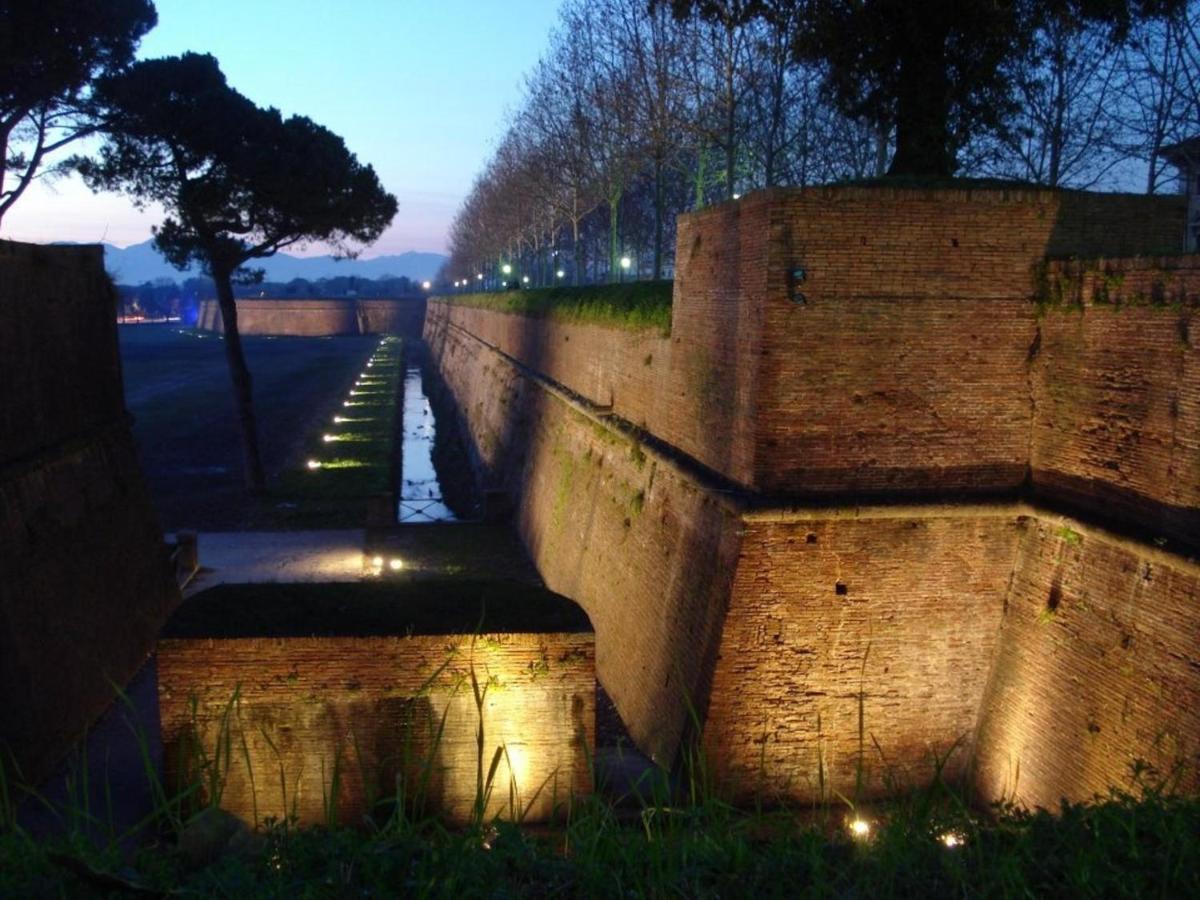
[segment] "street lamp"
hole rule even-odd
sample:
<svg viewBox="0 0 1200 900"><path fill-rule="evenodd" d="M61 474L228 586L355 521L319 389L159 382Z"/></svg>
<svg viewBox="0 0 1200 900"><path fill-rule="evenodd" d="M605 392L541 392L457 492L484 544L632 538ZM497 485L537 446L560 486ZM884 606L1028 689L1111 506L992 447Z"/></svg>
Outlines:
<svg viewBox="0 0 1200 900"><path fill-rule="evenodd" d="M506 263L501 266L501 270L504 275L508 275L512 273L512 268L510 264Z"/></svg>
<svg viewBox="0 0 1200 900"><path fill-rule="evenodd" d="M431 289L431 282L427 280L422 282L422 289L427 291Z"/></svg>
<svg viewBox="0 0 1200 900"><path fill-rule="evenodd" d="M556 272L556 276L558 279L562 279L565 275L565 274L564 270L560 269L559 268Z"/></svg>
<svg viewBox="0 0 1200 900"><path fill-rule="evenodd" d="M620 260L620 265L622 272L621 280L623 281L625 275L631 267L631 259L627 256L622 256Z"/></svg>

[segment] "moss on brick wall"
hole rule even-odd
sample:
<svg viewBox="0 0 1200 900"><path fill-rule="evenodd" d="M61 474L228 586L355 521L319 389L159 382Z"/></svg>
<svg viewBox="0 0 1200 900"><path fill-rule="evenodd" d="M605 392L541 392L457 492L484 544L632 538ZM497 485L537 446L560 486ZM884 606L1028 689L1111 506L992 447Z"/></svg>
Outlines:
<svg viewBox="0 0 1200 900"><path fill-rule="evenodd" d="M657 330L668 334L671 324L672 281L642 281L625 284L565 287L441 296L439 300L503 312L637 330Z"/></svg>

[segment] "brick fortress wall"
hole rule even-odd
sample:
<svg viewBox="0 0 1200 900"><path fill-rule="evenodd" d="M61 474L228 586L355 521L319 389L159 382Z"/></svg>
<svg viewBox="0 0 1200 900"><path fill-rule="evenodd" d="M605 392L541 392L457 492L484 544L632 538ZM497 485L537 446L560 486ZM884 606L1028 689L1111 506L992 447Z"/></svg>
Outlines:
<svg viewBox="0 0 1200 900"><path fill-rule="evenodd" d="M0 756L12 755L26 780L41 779L114 699L114 685L125 685L150 652L159 629L178 596L159 530L138 467L124 404L115 319L115 292L104 273L100 247L47 247L0 241L0 490Z"/></svg>
<svg viewBox="0 0 1200 900"><path fill-rule="evenodd" d="M237 300L239 332L245 335L314 336L366 334L393 334L405 337L420 338L425 312L425 298L385 299L260 299L244 298ZM223 325L217 300L203 300L200 305L197 328L221 333Z"/></svg>
<svg viewBox="0 0 1200 900"><path fill-rule="evenodd" d="M1010 796L1038 804L1088 796L1118 782L1139 747L1144 758L1198 760L1197 653L1149 636L1139 647L1143 676L1091 664L1099 638L1058 641L1049 660L1027 654L1026 614L1051 634L1104 632L1109 603L1134 602L1137 621L1162 617L1183 634L1197 634L1200 589L1185 557L1158 550L1149 537L1186 552L1197 535L1196 365L1192 323L1199 271L1187 261L1111 260L1103 265L1110 302L1056 302L1054 280L1078 263L1044 261L1049 257L1160 252L1177 244L1183 207L1174 199L1031 192L847 188L768 192L680 219L672 334L663 338L432 303L425 333L492 482L519 497L521 532L548 581L589 609L597 630L598 673L641 746L668 760L686 717L682 695L662 690L664 660L688 659L682 685L706 712L705 741L723 774L738 784L808 798L819 768L843 790L859 763L860 709L874 785L927 778L935 755L955 747L950 772L978 762L978 784L993 798L1010 787L998 774L1001 755L1025 773ZM639 494L643 512L652 494L619 460L631 451L597 455L598 428L629 443L601 418L570 425L553 393L522 364L647 431L683 462L676 483L657 483L660 530L608 526L606 509ZM1036 571L1034 546L1061 527L1082 535L1093 564L1077 571L1083 603L1045 614L1049 598L1067 589ZM1063 678L1094 668L1089 690L1103 709L1120 698L1128 728L1095 730L1054 713ZM1145 543L1058 523L1056 507L1140 535ZM748 490L735 515L703 473L707 467ZM1161 554L1169 575L1136 586L1127 576L1149 552ZM918 504L869 517L851 514L866 499ZM1007 497L996 512L962 507L973 495ZM1157 720L1175 736L1170 749L1155 745L1146 723ZM1121 288L1159 301L1116 304L1111 297ZM1021 494L1038 500L1037 508L1011 502ZM1071 753L1103 761L1076 765ZM948 494L956 504L929 507Z"/></svg>

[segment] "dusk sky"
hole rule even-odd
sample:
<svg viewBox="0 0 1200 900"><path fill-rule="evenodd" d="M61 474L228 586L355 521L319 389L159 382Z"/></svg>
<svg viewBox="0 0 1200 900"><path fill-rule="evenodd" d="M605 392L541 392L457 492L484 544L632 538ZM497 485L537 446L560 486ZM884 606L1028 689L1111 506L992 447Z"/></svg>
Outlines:
<svg viewBox="0 0 1200 900"><path fill-rule="evenodd" d="M400 210L392 226L363 256L418 250L445 252L448 224L502 131L505 109L517 106L523 77L546 46L559 0L352 0L338 4L308 0L155 0L160 24L141 42L140 58L178 54L190 50L215 54L231 85L259 105L277 107L285 114L302 114L340 134L359 159L374 166L386 188L398 197ZM122 246L145 241L162 217L161 209L139 212L119 194L94 195L74 176L51 185L33 185L5 218L3 237L14 240L107 242ZM323 252L315 245L307 253Z"/></svg>

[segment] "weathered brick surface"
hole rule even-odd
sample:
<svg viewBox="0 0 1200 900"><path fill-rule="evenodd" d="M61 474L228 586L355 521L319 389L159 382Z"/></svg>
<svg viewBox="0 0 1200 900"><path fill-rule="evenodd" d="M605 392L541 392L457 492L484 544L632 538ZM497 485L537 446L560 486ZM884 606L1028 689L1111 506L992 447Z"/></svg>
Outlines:
<svg viewBox="0 0 1200 900"><path fill-rule="evenodd" d="M1124 525L1132 525L1145 535L1169 537L1193 550L1200 548L1200 351L1196 333L1200 320L1200 259L1182 257L1165 260L1101 260L1052 264L1046 286L1053 300L1038 323L1038 351L1033 363L1034 419L1030 450L1033 483L1039 494L1065 500L1095 516Z"/></svg>
<svg viewBox="0 0 1200 900"><path fill-rule="evenodd" d="M115 321L115 300L98 247L44 247L0 241L0 758L5 766L12 755L26 780L42 779L114 698L114 686L125 685L148 655L160 626L179 596L139 470L123 401Z"/></svg>
<svg viewBox="0 0 1200 900"><path fill-rule="evenodd" d="M1200 267L1184 258L1054 264L1044 273L1046 254L1157 249L1172 242L1181 218L1177 199L1051 192L840 188L767 192L680 219L671 337L552 322L433 302L430 319L459 326L748 488L779 497L1016 491L1030 480L1046 495L1096 510L1116 509L1140 527L1185 542L1196 532L1199 390L1192 321L1200 287ZM1096 293L1097 267L1114 298L1104 306L1046 306L1046 291L1068 264L1085 267L1073 290ZM1119 305L1122 295L1161 299L1160 307ZM791 267L804 267L805 279L792 286Z"/></svg>
<svg viewBox="0 0 1200 900"><path fill-rule="evenodd" d="M1106 538L1071 523L1048 518L1023 522L1023 532L976 739L976 782L985 799L1011 798L1025 804L1057 808L1060 798L1082 801L1113 786L1137 790L1130 777L1139 759L1155 767L1158 777L1179 775L1181 789L1194 790L1200 779L1200 568L1155 550Z"/></svg>
<svg viewBox="0 0 1200 900"><path fill-rule="evenodd" d="M246 335L318 336L354 334L391 333L415 338L420 336L424 317L424 299L254 299L244 298L237 300L239 332ZM201 301L197 328L219 332L224 330L217 300Z"/></svg>
<svg viewBox="0 0 1200 900"><path fill-rule="evenodd" d="M848 189L765 193L681 219L670 340L431 303L425 332L492 485L522 497L520 528L551 586L584 602L597 625L598 669L638 742L665 761L675 749L681 700L662 689L662 654L690 660L687 683L707 711L705 743L733 787L814 798L821 770L831 791L853 786L859 763L860 693L870 791L929 779L934 757L961 741L946 773L959 774L974 753L984 796L996 798L1006 789L1000 763L1035 767L1022 802L1053 803L1055 791L1077 800L1120 780L1131 753L1165 763L1147 723L1156 721L1194 755L1200 611L1194 575L1183 557L1087 531L1096 572L1079 567L1079 590L1114 605L1130 594L1112 554L1150 554L1173 574L1141 590L1183 643L1156 637L1144 659L1176 698L1175 706L1131 707L1136 731L1102 746L1054 719L1067 694L1048 702L1040 680L1086 670L1098 697L1121 692L1125 674L1096 669L1094 644L1056 645L1050 659L1026 652L1016 630L1028 582L1045 594L1029 536L1055 526L1049 513L1014 503L1007 513L952 506L854 514L848 505L864 494L899 497L1019 490L1186 548L1196 546L1200 423L1194 325L1199 266L1184 258L1045 263L1046 257L1161 252L1182 233L1182 205L1175 199L1043 192ZM573 423L564 408L472 334L760 494L744 522L729 518L729 505L684 475L664 485L679 530L696 536L666 568L649 564L667 538L611 513L632 490L649 511L652 494L605 445L593 422ZM825 513L765 509L815 495L835 507ZM671 597L684 571L708 587ZM1075 292L1056 302L1046 291L1065 280ZM804 281L789 283L791 267L804 266Z"/></svg>
<svg viewBox="0 0 1200 900"><path fill-rule="evenodd" d="M99 246L48 247L0 240L0 370L0 463L16 460L121 419L124 407L116 331L116 296L103 269L103 252Z"/></svg>
<svg viewBox="0 0 1200 900"><path fill-rule="evenodd" d="M718 773L740 797L758 791L808 801L854 795L861 765L865 796L877 796L903 787L928 783L942 759L946 778L960 775L969 756L976 719L995 647L1019 533L1013 520L981 513L913 509L845 516L816 514L807 519L763 512L747 521L713 677L704 739Z"/></svg>
<svg viewBox="0 0 1200 900"><path fill-rule="evenodd" d="M199 757L197 745L212 759L222 739L235 749L222 780L221 807L252 822L295 815L302 824L324 823L332 809L343 823L360 823L376 800L394 797L401 786L408 800L424 799L425 810L460 824L471 820L476 799L480 756L477 728L483 724L482 770L485 776L498 751L500 756L484 815L545 821L570 798L591 790L590 758L594 742L594 660L592 634L505 634L414 635L405 637L170 638L159 642L157 659L163 739L169 784L182 787ZM472 675L482 695L476 704Z"/></svg>
<svg viewBox="0 0 1200 900"><path fill-rule="evenodd" d="M707 678L735 562L738 521L725 506L671 466L620 435L584 417L528 379L502 357L455 329L436 326L425 331L448 386L453 392L489 488L506 489L517 499L517 524L523 541L547 586L584 606L596 628L597 673L641 749L666 765L671 762L688 717L688 701L699 704L707 693Z"/></svg>

